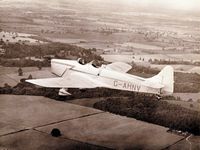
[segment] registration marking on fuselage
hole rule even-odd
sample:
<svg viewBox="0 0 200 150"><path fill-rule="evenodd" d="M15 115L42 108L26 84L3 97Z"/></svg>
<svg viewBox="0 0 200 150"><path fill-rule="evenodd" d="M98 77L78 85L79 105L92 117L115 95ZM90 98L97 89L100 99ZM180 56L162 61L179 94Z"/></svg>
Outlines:
<svg viewBox="0 0 200 150"><path fill-rule="evenodd" d="M121 81L115 80L113 82L114 87L122 88L128 90L134 91L138 91L139 93L141 86L133 83Z"/></svg>

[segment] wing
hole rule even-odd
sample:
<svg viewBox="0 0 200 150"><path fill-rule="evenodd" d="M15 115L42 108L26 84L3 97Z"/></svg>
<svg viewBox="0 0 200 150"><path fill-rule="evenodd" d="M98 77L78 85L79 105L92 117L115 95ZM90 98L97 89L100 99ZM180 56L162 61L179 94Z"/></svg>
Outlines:
<svg viewBox="0 0 200 150"><path fill-rule="evenodd" d="M106 69L113 70L120 72L124 72L124 73L129 71L129 70L133 67L128 64L121 62L115 62L113 63L112 63L106 66Z"/></svg>
<svg viewBox="0 0 200 150"><path fill-rule="evenodd" d="M41 86L45 87L56 88L89 88L102 87L107 86L102 83L98 81L98 77L96 76L92 77L86 74L81 73L77 72L71 72L66 75L67 76L54 78L38 79L26 80L27 82Z"/></svg>

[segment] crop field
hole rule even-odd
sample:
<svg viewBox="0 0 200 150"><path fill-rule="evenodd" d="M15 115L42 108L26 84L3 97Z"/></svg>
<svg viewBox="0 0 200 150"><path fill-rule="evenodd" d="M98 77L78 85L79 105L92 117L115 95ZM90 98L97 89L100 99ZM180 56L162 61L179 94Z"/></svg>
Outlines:
<svg viewBox="0 0 200 150"><path fill-rule="evenodd" d="M134 42L130 43L132 42L129 42L121 44L122 47L132 47L138 49L154 50L161 50L161 47L150 45L138 43L132 43Z"/></svg>
<svg viewBox="0 0 200 150"><path fill-rule="evenodd" d="M182 101L189 101L187 100L192 99L193 102L197 102L198 100L199 98L200 100L200 93L174 93L173 96L176 97L180 97Z"/></svg>
<svg viewBox="0 0 200 150"><path fill-rule="evenodd" d="M180 105L182 107L197 111L200 111L200 103L194 102L181 101L173 100L165 100L168 102L172 104Z"/></svg>
<svg viewBox="0 0 200 150"><path fill-rule="evenodd" d="M22 68L23 72L23 75L22 76L18 76L18 69L20 68L14 67L2 67L1 65L0 70L0 87L4 86L5 82L6 83L11 86L15 86L20 80L20 79L24 78L28 78L29 75L32 75L33 78L39 78L52 77L53 75L52 73L51 75L50 68L42 68L42 70L38 70L38 68L36 67L26 67Z"/></svg>

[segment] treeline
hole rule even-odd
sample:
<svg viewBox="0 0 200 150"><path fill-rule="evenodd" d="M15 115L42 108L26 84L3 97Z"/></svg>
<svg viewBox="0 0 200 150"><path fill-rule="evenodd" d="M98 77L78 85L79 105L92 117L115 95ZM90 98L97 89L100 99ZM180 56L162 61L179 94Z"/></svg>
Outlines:
<svg viewBox="0 0 200 150"><path fill-rule="evenodd" d="M25 59L23 58L18 60L12 59L8 59L2 58L0 59L0 63L2 66L9 67L34 67L32 66L41 67L49 67L50 65L50 63L47 59L42 61L37 61L29 59Z"/></svg>
<svg viewBox="0 0 200 150"><path fill-rule="evenodd" d="M102 61L103 60L100 56L95 54L95 49L87 49L83 48L73 45L62 43L49 43L38 45L32 45L16 43L13 44L11 43L7 44L3 44L2 48L6 50L6 51L3 57L6 58L19 58L32 57L36 57L40 58L47 55L54 55L58 58L62 58L73 57L73 56L77 58L81 57L88 61L94 60L98 60Z"/></svg>
<svg viewBox="0 0 200 150"><path fill-rule="evenodd" d="M182 64L187 65L195 65L199 66L200 64L200 62L194 62L186 61L182 61L168 60L156 60L158 59L151 60L150 58L149 62L151 62L153 64L161 64L159 65L164 64L168 65L172 64L170 65L175 64L179 64L184 65Z"/></svg>
<svg viewBox="0 0 200 150"><path fill-rule="evenodd" d="M145 121L147 122L156 124L167 127L171 129L180 130L184 132L187 132L192 133L196 135L200 135L200 114L199 112L190 110L182 107L178 105L170 104L168 102L162 101L158 101L154 99L151 97L146 96L146 97L140 95L136 95L132 97L122 98L108 98L105 100L98 102L94 104L94 108L95 108L124 116L135 118L139 120Z"/></svg>

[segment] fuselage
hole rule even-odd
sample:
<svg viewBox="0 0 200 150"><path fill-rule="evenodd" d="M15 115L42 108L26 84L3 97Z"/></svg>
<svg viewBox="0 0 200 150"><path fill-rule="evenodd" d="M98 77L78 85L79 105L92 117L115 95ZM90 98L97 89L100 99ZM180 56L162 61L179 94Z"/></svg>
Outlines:
<svg viewBox="0 0 200 150"><path fill-rule="evenodd" d="M84 74L101 83L102 87L114 89L131 91L140 92L150 93L159 94L160 90L161 89L153 88L149 88L151 87L145 85L144 83L146 79L141 77L135 76L130 74L109 69L104 65L100 67L96 67L91 64L92 63L85 64L81 64L78 62L74 60L65 60L55 59L51 61L52 73L56 74L58 76L67 76L69 72L75 71Z"/></svg>

